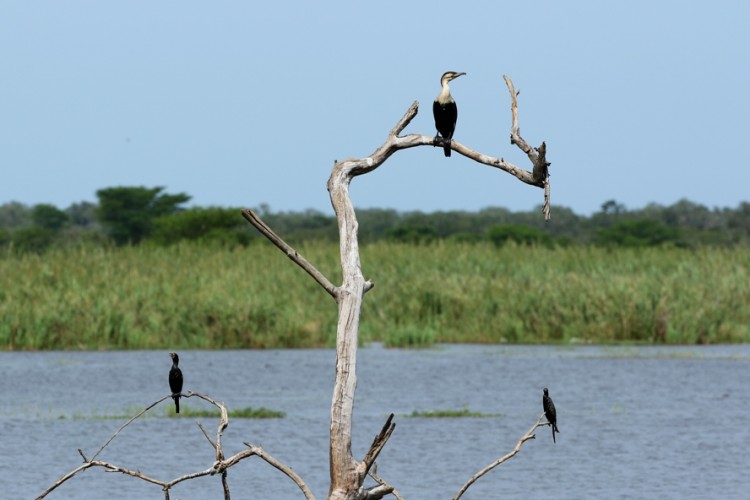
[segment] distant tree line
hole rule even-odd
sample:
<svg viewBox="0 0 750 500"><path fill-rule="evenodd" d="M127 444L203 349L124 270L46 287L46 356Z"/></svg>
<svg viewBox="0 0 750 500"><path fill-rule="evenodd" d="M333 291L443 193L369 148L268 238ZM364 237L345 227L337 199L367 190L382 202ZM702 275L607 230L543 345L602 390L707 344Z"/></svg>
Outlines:
<svg viewBox="0 0 750 500"><path fill-rule="evenodd" d="M497 207L486 208L479 211L400 212L390 209L358 209L360 240L365 243L383 240L413 244L429 244L442 240L469 242L489 241L499 246L511 241L520 244L549 246L587 245L638 247L669 245L680 247L712 246L750 246L750 202L741 202L737 208L709 208L684 199L668 206L652 204L640 209L630 210L613 199L602 204L600 211L590 216L577 215L570 208L554 207L552 221L545 223L538 210L517 212ZM187 240L233 246L247 246L262 238L241 216L238 208L214 207L184 207L191 197L185 193L169 194L161 187L141 187L107 187L96 192L98 203L82 202L60 209L50 204L26 205L11 201L0 206L0 248L10 248L18 252L40 252L50 247L90 243L115 246L147 244L168 245ZM339 241L335 217L313 210L298 212L272 212L266 204L255 209L266 222L288 241L297 244L304 241Z"/></svg>

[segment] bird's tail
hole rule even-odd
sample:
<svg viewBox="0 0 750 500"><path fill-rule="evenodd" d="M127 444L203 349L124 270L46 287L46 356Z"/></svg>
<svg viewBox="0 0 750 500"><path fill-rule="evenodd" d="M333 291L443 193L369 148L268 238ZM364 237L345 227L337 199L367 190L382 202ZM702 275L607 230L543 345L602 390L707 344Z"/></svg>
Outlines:
<svg viewBox="0 0 750 500"><path fill-rule="evenodd" d="M451 140L450 138L446 139L444 138L443 142L444 152L445 157L450 157L451 155Z"/></svg>
<svg viewBox="0 0 750 500"><path fill-rule="evenodd" d="M554 425L552 425L552 431L553 443L556 443L555 434L556 430L556 426Z"/></svg>
<svg viewBox="0 0 750 500"><path fill-rule="evenodd" d="M173 396L173 397L175 404L175 410L178 415L180 413L179 402L180 396L178 395Z"/></svg>

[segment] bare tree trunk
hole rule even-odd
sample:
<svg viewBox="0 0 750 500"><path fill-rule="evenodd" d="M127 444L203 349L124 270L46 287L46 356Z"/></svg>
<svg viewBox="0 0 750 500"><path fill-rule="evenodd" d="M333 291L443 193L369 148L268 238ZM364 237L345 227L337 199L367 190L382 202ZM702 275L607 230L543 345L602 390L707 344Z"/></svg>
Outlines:
<svg viewBox="0 0 750 500"><path fill-rule="evenodd" d="M330 466L331 482L328 498L333 499L346 499L363 498L362 484L369 469L372 464L355 460L351 451L352 422L355 390L359 322L364 294L372 287L372 283L366 281L361 271L358 242L358 225L355 213L349 194L349 185L355 173L357 164L352 162L348 167L337 162L329 179L328 186L332 204L337 217L340 235L340 254L344 281L338 291L339 318L337 327L336 364L336 374L331 411L330 436Z"/></svg>
<svg viewBox="0 0 750 500"><path fill-rule="evenodd" d="M368 490L362 486L379 453L395 428L390 417L361 462L353 457L351 448L354 399L357 380L356 375L358 334L362 302L365 294L374 285L362 275L359 255L357 218L349 195L349 186L354 177L368 173L382 165L390 156L399 150L420 146L439 146L434 137L420 134L399 135L418 113L418 103L414 102L390 132L384 144L366 158L345 160L335 163L327 185L333 207L337 218L340 236L340 256L343 275L342 285L336 287L306 260L267 227L252 210L244 209L242 215L307 272L337 301L339 313L336 348L336 372L331 409L330 434L330 473L331 481L328 498L334 500L373 500L396 491L377 476L378 485ZM459 153L480 163L500 169L513 175L524 183L544 188L545 194L543 210L545 218L549 219L549 174L545 143L537 148L531 148L520 135L517 111L517 94L509 77L503 77L511 95L512 124L511 129L511 142L523 151L532 163L532 171L524 170L502 159L481 154L452 139L451 148Z"/></svg>

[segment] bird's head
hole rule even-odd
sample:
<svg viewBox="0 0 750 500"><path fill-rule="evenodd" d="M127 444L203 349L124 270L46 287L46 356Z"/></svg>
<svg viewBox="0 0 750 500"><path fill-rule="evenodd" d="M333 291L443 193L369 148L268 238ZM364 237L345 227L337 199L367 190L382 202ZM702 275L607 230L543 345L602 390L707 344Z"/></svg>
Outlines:
<svg viewBox="0 0 750 500"><path fill-rule="evenodd" d="M442 76L441 79L441 85L449 82L467 73L462 72L446 71Z"/></svg>
<svg viewBox="0 0 750 500"><path fill-rule="evenodd" d="M548 396L548 388L544 388L543 391L544 395L547 396Z"/></svg>
<svg viewBox="0 0 750 500"><path fill-rule="evenodd" d="M178 354L174 352L170 352L172 353L169 353L170 358L174 361L178 361L179 359Z"/></svg>

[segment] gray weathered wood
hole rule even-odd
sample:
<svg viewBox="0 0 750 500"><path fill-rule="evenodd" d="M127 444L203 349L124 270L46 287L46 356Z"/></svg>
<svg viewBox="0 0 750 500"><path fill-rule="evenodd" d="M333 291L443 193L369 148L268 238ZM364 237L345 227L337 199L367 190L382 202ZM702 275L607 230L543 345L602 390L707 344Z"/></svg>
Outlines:
<svg viewBox="0 0 750 500"><path fill-rule="evenodd" d="M331 407L329 452L331 481L328 498L335 500L360 500L382 496L390 486L383 486L384 482L369 491L363 489L363 483L374 460L391 435L393 428L388 422L361 462L356 460L351 451L353 409L357 379L356 374L358 335L362 302L365 294L373 285L362 273L359 253L357 217L349 194L350 184L355 177L372 172L399 150L422 146L437 146L434 136L417 134L400 135L418 113L419 103L415 101L391 130L383 144L367 157L335 162L327 184L332 205L337 219L340 237L340 257L343 279L341 286L334 286L306 260L280 238L250 210L243 210L243 216L290 258L312 276L338 303L339 313L336 348L336 372ZM524 183L543 188L545 193L543 210L545 218L549 219L549 164L546 159L546 143L534 149L521 136L518 122L517 93L510 78L503 76L511 96L511 142L526 154L532 165L532 170L525 170L501 158L485 155L452 139L451 149L479 163L505 171Z"/></svg>
<svg viewBox="0 0 750 500"><path fill-rule="evenodd" d="M435 146L435 137L416 134L399 136L419 111L416 100L390 132L384 144L367 157L336 162L327 184L333 208L337 218L340 237L340 256L344 282L339 288L339 319L337 327L336 362L336 373L331 410L330 435L330 469L331 481L328 498L332 500L362 500L368 497L368 492L362 488L368 466L354 458L351 451L352 421L356 383L357 348L360 314L363 297L368 288L361 270L358 242L358 225L355 212L349 195L349 187L354 177L371 172L383 164L388 158L399 150L420 146ZM491 157L473 150L454 140L451 145L453 150L480 163L500 169L531 185L545 188L545 217L549 217L548 192L548 167L545 144L535 150L521 137L517 117L517 95L509 77L503 77L511 94L513 123L511 136L512 142L526 153L532 163L532 171L524 170L500 158ZM378 444L379 448L385 445L384 441Z"/></svg>

